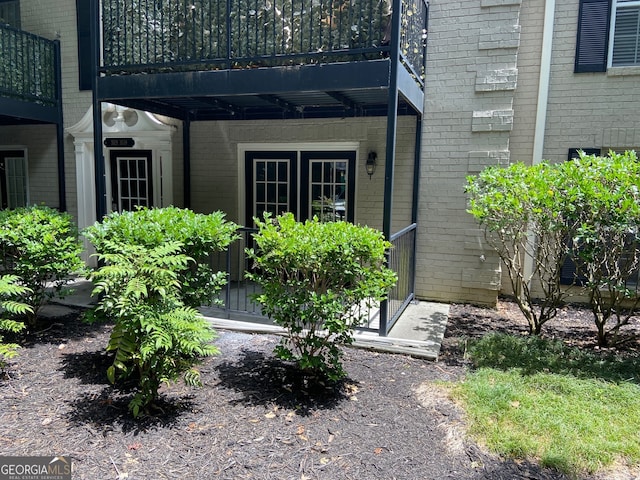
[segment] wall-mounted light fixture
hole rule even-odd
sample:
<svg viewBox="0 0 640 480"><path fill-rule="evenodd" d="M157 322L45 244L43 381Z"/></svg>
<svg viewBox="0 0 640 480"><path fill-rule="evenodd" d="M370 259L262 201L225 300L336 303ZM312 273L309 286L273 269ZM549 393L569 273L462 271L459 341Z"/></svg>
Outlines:
<svg viewBox="0 0 640 480"><path fill-rule="evenodd" d="M366 168L366 172L369 176L370 180L374 172L375 172L377 164L377 153L373 151L368 154L368 155L365 166Z"/></svg>

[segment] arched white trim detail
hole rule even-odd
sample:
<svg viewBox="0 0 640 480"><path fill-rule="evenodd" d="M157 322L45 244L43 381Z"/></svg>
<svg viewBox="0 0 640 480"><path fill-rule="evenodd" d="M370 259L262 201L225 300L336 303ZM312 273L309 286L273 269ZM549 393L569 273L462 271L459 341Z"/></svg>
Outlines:
<svg viewBox="0 0 640 480"><path fill-rule="evenodd" d="M108 160L112 149L150 150L152 154L152 163L154 206L170 206L173 202L172 141L172 135L176 130L175 126L166 124L151 113L107 103L103 103L102 112L103 139L124 137L133 139L135 146L128 148L119 147L115 148L103 147L103 157ZM75 154L78 220L78 226L80 231L96 222L96 200L93 125L93 107L90 107L80 121L65 130L74 138ZM105 170L106 174L107 198L111 197L110 162L106 161ZM110 209L110 201L106 206Z"/></svg>

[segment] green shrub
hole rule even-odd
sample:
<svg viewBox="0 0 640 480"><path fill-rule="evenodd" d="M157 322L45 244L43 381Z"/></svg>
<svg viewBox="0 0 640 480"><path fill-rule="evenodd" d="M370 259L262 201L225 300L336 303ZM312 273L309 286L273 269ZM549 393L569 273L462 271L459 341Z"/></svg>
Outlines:
<svg viewBox="0 0 640 480"><path fill-rule="evenodd" d="M478 175L468 177L466 189L470 202L469 211L484 230L486 241L496 252L506 270L515 299L529 325L529 333L540 334L543 325L556 316L558 309L569 294L568 290L561 288L561 268L569 252L568 239L572 238L576 228L575 222L570 221L569 211L576 206L570 204L563 192L566 182L563 171L558 166L545 163L532 166L516 163L507 167L493 166L487 168ZM541 300L537 295L541 293Z"/></svg>
<svg viewBox="0 0 640 480"><path fill-rule="evenodd" d="M160 385L176 380L182 375L186 383L200 386L200 374L194 367L202 357L218 354L218 349L209 343L215 338L215 333L205 319L194 308L183 305L178 272L184 271L191 259L180 252L184 247L178 242L169 242L153 247L120 243L112 244L106 239L103 246L109 251L120 247L121 253L105 253L97 256L105 265L90 274L90 279L96 283L93 295L100 295L100 301L94 312L93 319L104 317L114 319L115 323L106 350L114 353L114 361L107 371L107 376L112 383L133 376L138 379L138 390L128 406L135 418L142 412L148 412L157 398Z"/></svg>
<svg viewBox="0 0 640 480"><path fill-rule="evenodd" d="M573 173L572 188L566 190L565 195L573 204L580 205L573 213L578 228L573 238L572 257L576 264L578 275L583 278L587 289L597 331L598 345L603 346L616 345L620 329L631 321L640 302L634 286L627 286L628 278L636 273L640 264L639 234L640 218L640 165L634 151L629 151L622 154L611 152L605 157L581 154L579 158L567 163L563 168Z"/></svg>
<svg viewBox="0 0 640 480"><path fill-rule="evenodd" d="M63 287L68 283L70 275L80 272L84 266L79 256L82 250L75 225L69 215L44 206L34 206L11 210L0 211L0 251L3 269L5 273L19 276L21 284L28 288L21 296L23 302L32 307L27 313L27 319L30 324L34 324L39 310L49 299L63 294Z"/></svg>
<svg viewBox="0 0 640 480"><path fill-rule="evenodd" d="M292 214L285 214L272 220L266 215L264 221L256 220L259 230L254 236L256 248L246 251L255 269L248 276L260 285L262 293L256 296L264 313L289 332L276 349L276 354L283 359L296 361L302 370L314 375L322 375L332 379L339 379L345 375L340 359L341 355L339 344L352 344L354 328L364 320L360 307L364 303L369 305L384 298L397 279L393 271L384 266L385 254L390 245L377 230L344 222L321 223L316 219L302 223L296 222Z"/></svg>
<svg viewBox="0 0 640 480"><path fill-rule="evenodd" d="M25 324L8 317L14 315L23 315L31 311L31 307L14 299L26 294L28 289L20 285L17 277L9 275L0 276L0 316L0 332L11 332L16 333L25 328ZM14 357L17 353L18 345L14 343L3 343L3 338L0 333L0 357L4 359L9 359ZM4 369L5 365L4 361L0 359L0 369Z"/></svg>
<svg viewBox="0 0 640 480"><path fill-rule="evenodd" d="M543 324L554 317L563 300L571 291L560 286L560 274L564 259L571 258L577 267L576 283L581 283L588 294L600 346L616 345L621 328L630 322L640 301L634 287L626 284L640 266L638 227L640 223L640 165L634 151L621 154L611 152L605 157L581 154L578 159L553 165L545 163L529 166L518 163L504 168L497 166L487 168L477 176L468 178L467 189L470 199L470 212L485 230L485 236L506 267L516 300L529 323L531 333L539 333ZM537 290L543 297L539 302L532 295Z"/></svg>
<svg viewBox="0 0 640 480"><path fill-rule="evenodd" d="M207 215L197 214L190 210L173 207L151 209L141 208L135 211L115 212L108 215L102 221L86 229L84 234L94 246L98 254L111 254L121 252L123 248L129 245L135 245L153 248L171 242L177 242L181 244L180 252L194 260L177 273L183 302L189 306L195 307L213 304L216 294L226 282L225 272L215 272L209 263L209 254L222 251L236 238L237 225L224 219L224 213L216 212Z"/></svg>

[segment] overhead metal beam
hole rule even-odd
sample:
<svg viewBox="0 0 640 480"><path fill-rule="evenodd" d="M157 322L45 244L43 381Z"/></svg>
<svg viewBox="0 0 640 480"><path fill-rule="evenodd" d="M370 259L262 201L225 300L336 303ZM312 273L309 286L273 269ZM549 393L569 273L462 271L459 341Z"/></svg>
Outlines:
<svg viewBox="0 0 640 480"><path fill-rule="evenodd" d="M16 124L36 123L48 123L55 124L58 120L59 114L57 106L45 106L33 102L7 98L0 98L0 114L5 115L16 119Z"/></svg>
<svg viewBox="0 0 640 480"><path fill-rule="evenodd" d="M181 120L185 120L189 114L189 110L180 107L167 102L160 101L152 99L112 99L108 102L131 108L145 111Z"/></svg>
<svg viewBox="0 0 640 480"><path fill-rule="evenodd" d="M352 100L342 93L337 91L327 91L326 94L333 98L341 103L350 110L357 112L361 112L362 108L362 105ZM355 115L358 116L360 115Z"/></svg>
<svg viewBox="0 0 640 480"><path fill-rule="evenodd" d="M301 84L307 91L342 91L385 88L389 86L390 74L390 59L380 59L358 62L288 66L259 69L242 69L162 73L143 75L102 76L98 78L100 100L148 98L168 98L272 94L300 91Z"/></svg>
<svg viewBox="0 0 640 480"><path fill-rule="evenodd" d="M424 90L418 85L414 79L405 68L398 65L397 72L397 80L398 90L400 94L411 106L417 113L422 114L424 110Z"/></svg>
<svg viewBox="0 0 640 480"><path fill-rule="evenodd" d="M291 113L295 115L302 115L304 108L298 105L293 104L284 100L276 95L268 94L260 94L256 96L263 100L275 105L279 107L286 112Z"/></svg>
<svg viewBox="0 0 640 480"><path fill-rule="evenodd" d="M209 105L218 109L224 110L233 115L241 116L243 112L242 108L236 105L226 102L214 97L196 97L195 100L202 103Z"/></svg>

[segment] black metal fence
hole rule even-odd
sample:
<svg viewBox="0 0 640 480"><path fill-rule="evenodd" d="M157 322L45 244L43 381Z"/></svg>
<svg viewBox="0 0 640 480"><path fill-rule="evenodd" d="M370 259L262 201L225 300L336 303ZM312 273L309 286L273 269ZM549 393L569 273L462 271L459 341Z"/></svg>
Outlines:
<svg viewBox="0 0 640 480"><path fill-rule="evenodd" d="M57 104L57 94L58 90L56 70L56 65L59 60L57 42L40 37L6 25L0 25L0 63L3 71L0 77L0 95L7 98L14 98L52 106Z"/></svg>
<svg viewBox="0 0 640 480"><path fill-rule="evenodd" d="M381 317L380 328L380 336L387 336L395 323L403 312L406 307L414 298L415 260L415 252L416 230L417 226L415 223L408 226L391 236L392 247L388 255L388 265L397 275L398 279L396 285L390 292L387 300L382 304L381 308L386 310Z"/></svg>
<svg viewBox="0 0 640 480"><path fill-rule="evenodd" d="M388 55L392 14L390 0L102 0L103 70L108 73L119 73L153 69L159 71L220 69L379 58ZM411 0L402 3L401 53L411 68L421 76L424 62L423 56L427 11L425 0Z"/></svg>
<svg viewBox="0 0 640 480"><path fill-rule="evenodd" d="M390 291L387 301L381 303L379 310L376 306L361 305L360 311L366 322L358 329L378 332L383 336L387 335L408 304L414 299L415 247L416 224L412 224L391 237L393 247L388 254L388 266L396 272L398 279L396 286ZM229 281L218 298L223 302L220 310L226 317L246 320L263 321L260 306L251 298L259 292L259 287L247 279L245 274L251 267L246 257L245 248L251 247L252 243L251 235L258 230L247 228L239 228L240 238L225 251L211 257L212 264L216 270L227 272ZM385 314L381 314L381 309L385 309Z"/></svg>
<svg viewBox="0 0 640 480"><path fill-rule="evenodd" d="M211 256L211 263L215 271L222 271L227 272L227 283L218 297L221 302L220 310L228 318L232 317L246 319L255 319L262 318L260 305L254 301L252 297L259 292L259 287L246 278L246 274L251 268L244 249L252 247L252 236L257 230L252 228L242 227L236 232L241 236L224 251Z"/></svg>

